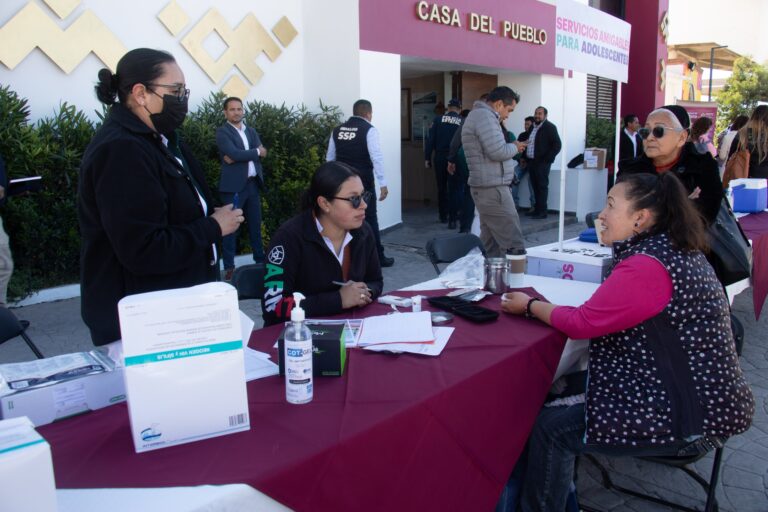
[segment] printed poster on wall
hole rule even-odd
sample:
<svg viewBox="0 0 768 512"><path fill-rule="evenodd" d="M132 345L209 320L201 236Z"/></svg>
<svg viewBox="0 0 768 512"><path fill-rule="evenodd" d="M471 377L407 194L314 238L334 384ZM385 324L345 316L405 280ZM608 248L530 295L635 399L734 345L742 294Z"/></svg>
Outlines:
<svg viewBox="0 0 768 512"><path fill-rule="evenodd" d="M628 78L628 71L631 25L622 20L596 9L577 3L572 0L558 0L556 11L556 35L555 64L557 68L582 72L626 83Z"/></svg>

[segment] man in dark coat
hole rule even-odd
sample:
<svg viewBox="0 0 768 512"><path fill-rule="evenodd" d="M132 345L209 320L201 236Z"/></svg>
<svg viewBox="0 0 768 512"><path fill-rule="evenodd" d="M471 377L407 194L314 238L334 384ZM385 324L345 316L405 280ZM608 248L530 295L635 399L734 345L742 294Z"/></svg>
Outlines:
<svg viewBox="0 0 768 512"><path fill-rule="evenodd" d="M528 145L525 150L525 159L533 186L535 198L535 209L525 214L535 219L545 219L547 215L547 208L549 176L551 166L561 149L561 141L556 126L547 120L548 111L544 106L538 106L534 114L534 126L529 136Z"/></svg>
<svg viewBox="0 0 768 512"><path fill-rule="evenodd" d="M639 117L634 114L629 114L624 117L624 128L620 134L619 161L631 159L635 158L643 154L643 149L642 140L638 133L640 126Z"/></svg>
<svg viewBox="0 0 768 512"><path fill-rule="evenodd" d="M224 102L224 114L227 122L216 130L216 141L221 159L221 172L219 184L219 194L223 204L230 204L242 209L249 228L249 234L254 262L260 263L264 261L264 253L261 232L261 190L263 186L263 171L261 160L268 153L255 129L245 125L243 121L244 113L242 101L235 97L229 97ZM224 280L230 280L234 270L234 261L238 231L224 237L222 247L225 275Z"/></svg>
<svg viewBox="0 0 768 512"><path fill-rule="evenodd" d="M434 153L434 166L438 196L439 221L444 222L448 221L450 229L455 229L459 207L458 200L460 189L459 177L447 172L449 152L452 140L457 130L462 123L462 119L459 113L461 106L460 100L454 98L449 101L447 113L435 117L430 128L425 147L425 167L430 168L433 151Z"/></svg>

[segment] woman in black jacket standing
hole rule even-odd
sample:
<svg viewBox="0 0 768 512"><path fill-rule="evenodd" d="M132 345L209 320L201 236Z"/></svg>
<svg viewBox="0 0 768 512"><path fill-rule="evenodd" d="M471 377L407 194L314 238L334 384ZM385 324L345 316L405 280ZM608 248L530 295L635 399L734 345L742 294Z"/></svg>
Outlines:
<svg viewBox="0 0 768 512"><path fill-rule="evenodd" d="M717 163L710 153L701 154L697 151L694 144L688 141L688 131L690 127L690 119L684 108L676 105L668 105L651 112L647 119L644 127L639 130L645 154L634 159L619 162L619 175L639 173L656 173L673 172L682 182L698 210L710 225L717 216L723 194Z"/></svg>
<svg viewBox="0 0 768 512"><path fill-rule="evenodd" d="M109 114L85 152L81 165L78 195L78 213L81 236L81 307L83 319L90 329L93 343L99 346L120 339L117 302L126 295L194 285L217 280L217 245L224 235L234 232L243 220L242 211L231 206L216 209L201 167L178 137L176 131L185 119L189 94L183 73L172 56L164 51L135 48L118 61L116 74L102 68L95 90L100 101L111 106Z"/></svg>

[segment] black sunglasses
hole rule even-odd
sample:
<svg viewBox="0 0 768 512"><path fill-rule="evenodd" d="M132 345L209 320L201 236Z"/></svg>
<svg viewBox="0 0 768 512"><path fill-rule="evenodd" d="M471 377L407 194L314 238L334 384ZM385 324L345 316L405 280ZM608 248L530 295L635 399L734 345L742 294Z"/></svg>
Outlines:
<svg viewBox="0 0 768 512"><path fill-rule="evenodd" d="M663 138L666 134L667 130L675 132L683 131L683 129L679 129L667 127L661 125L653 126L653 129L643 128L638 129L638 133L643 140L647 139L651 134L657 139Z"/></svg>
<svg viewBox="0 0 768 512"><path fill-rule="evenodd" d="M367 204L371 201L372 195L371 191L364 191L362 195L358 195L347 197L348 198L335 196L334 195L334 199L338 199L348 201L354 209L358 209L363 201Z"/></svg>

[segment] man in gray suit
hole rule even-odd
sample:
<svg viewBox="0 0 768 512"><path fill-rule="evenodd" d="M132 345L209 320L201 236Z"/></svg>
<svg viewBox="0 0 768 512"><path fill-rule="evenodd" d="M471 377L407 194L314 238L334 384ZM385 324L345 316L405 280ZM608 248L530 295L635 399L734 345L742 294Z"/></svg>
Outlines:
<svg viewBox="0 0 768 512"><path fill-rule="evenodd" d="M216 130L216 140L222 163L219 191L223 204L233 204L235 208L241 208L248 226L254 262L264 262L264 252L261 234L261 202L260 193L264 183L261 159L266 156L267 152L254 128L246 126L243 121L244 113L242 101L235 97L229 97L224 102L223 109L227 122ZM234 269L234 258L236 250L237 231L223 238L223 255L225 274L224 280L230 280Z"/></svg>

